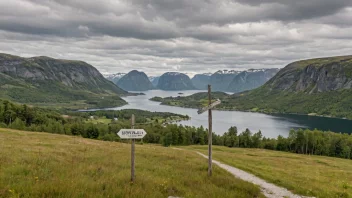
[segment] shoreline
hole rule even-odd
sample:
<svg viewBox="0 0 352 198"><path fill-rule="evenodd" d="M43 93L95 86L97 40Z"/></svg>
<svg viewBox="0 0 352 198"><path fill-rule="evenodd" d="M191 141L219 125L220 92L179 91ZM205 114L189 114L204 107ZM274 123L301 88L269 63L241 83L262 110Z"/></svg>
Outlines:
<svg viewBox="0 0 352 198"><path fill-rule="evenodd" d="M243 112L260 113L268 115L295 115L304 116L319 117L335 119L343 120L347 120L352 121L352 119L337 117L326 115L322 115L311 113L307 114L299 113L289 113L273 112L269 113L269 112L258 111L244 110L226 109L221 109L215 108L212 110L219 111L232 111ZM155 102L159 102L161 106L162 105L174 107L186 108L191 109L197 109L199 108L191 107L186 107L174 105L161 104L163 103L159 101L150 100L150 99L148 100Z"/></svg>

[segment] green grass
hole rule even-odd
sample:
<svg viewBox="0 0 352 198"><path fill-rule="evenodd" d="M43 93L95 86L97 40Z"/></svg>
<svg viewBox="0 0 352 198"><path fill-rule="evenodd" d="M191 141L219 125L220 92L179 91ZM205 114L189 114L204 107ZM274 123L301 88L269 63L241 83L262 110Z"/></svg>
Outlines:
<svg viewBox="0 0 352 198"><path fill-rule="evenodd" d="M314 196L323 198L344 197L352 197L352 161L350 160L329 157L301 155L297 154L282 152L258 149L228 148L227 147L213 146L213 158L229 165L242 169L270 182L286 188L295 193L310 196ZM207 146L191 146L183 148L199 151L207 155Z"/></svg>
<svg viewBox="0 0 352 198"><path fill-rule="evenodd" d="M154 145L136 145L136 183L130 183L130 145L122 143L97 141L70 136L18 131L7 129L0 129L0 197L134 197L166 197L170 196L191 197L262 197L259 187L235 178L223 170L215 166L213 177L207 178L207 161L193 152L177 150Z"/></svg>

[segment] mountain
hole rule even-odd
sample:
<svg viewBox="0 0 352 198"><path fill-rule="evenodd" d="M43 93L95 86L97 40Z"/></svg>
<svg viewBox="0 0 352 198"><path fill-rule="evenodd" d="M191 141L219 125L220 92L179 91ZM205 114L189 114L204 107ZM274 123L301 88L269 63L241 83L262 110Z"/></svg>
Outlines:
<svg viewBox="0 0 352 198"><path fill-rule="evenodd" d="M335 57L314 59L302 61L295 62L287 66L281 71L272 79L265 86L273 90L285 90L293 92L298 92L313 93L331 91L342 89L351 89L352 85L352 56L342 56L340 57Z"/></svg>
<svg viewBox="0 0 352 198"><path fill-rule="evenodd" d="M118 86L125 90L130 91L144 91L154 89L154 87L150 81L148 77L144 72L140 72L136 70L132 70L127 74L122 77L117 83Z"/></svg>
<svg viewBox="0 0 352 198"><path fill-rule="evenodd" d="M195 87L196 88L202 90L207 89L207 85L209 84L211 73L205 73L203 74L196 74L191 80L193 84Z"/></svg>
<svg viewBox="0 0 352 198"><path fill-rule="evenodd" d="M154 87L157 87L159 80L160 76L153 76L149 77L150 82L152 83Z"/></svg>
<svg viewBox="0 0 352 198"><path fill-rule="evenodd" d="M78 108L85 107L94 107L117 106L127 103L117 95L124 95L128 93L103 77L96 68L82 61L78 61L55 59L47 57L38 57L26 58L5 54L0 54L0 97L22 103L39 103L48 105L51 104L58 104L58 106L67 106L71 105Z"/></svg>
<svg viewBox="0 0 352 198"><path fill-rule="evenodd" d="M352 56L341 56L339 57L334 57L313 59L294 62L282 69L271 79L264 85L254 90L233 95L227 105L235 109L242 110L248 110L266 112L295 113L339 117L352 119Z"/></svg>
<svg viewBox="0 0 352 198"><path fill-rule="evenodd" d="M235 77L240 73L240 71L230 70L219 70L210 76L210 78L209 83L210 83L212 87L212 91L227 91L227 89L234 78Z"/></svg>
<svg viewBox="0 0 352 198"><path fill-rule="evenodd" d="M165 90L190 90L195 89L189 77L186 75L182 73L174 72L166 72L168 73L164 73L159 79L158 85L156 86L160 89Z"/></svg>
<svg viewBox="0 0 352 198"><path fill-rule="evenodd" d="M117 84L118 80L119 80L125 75L127 74L125 73L118 73L114 74L108 74L104 75L105 78L111 81L115 84Z"/></svg>
<svg viewBox="0 0 352 198"><path fill-rule="evenodd" d="M244 91L254 89L261 86L262 85L272 78L279 70L279 69L274 68L272 69L250 69L246 71L244 71L240 73L236 76L234 78L230 84L227 89L228 92L235 92L235 93Z"/></svg>

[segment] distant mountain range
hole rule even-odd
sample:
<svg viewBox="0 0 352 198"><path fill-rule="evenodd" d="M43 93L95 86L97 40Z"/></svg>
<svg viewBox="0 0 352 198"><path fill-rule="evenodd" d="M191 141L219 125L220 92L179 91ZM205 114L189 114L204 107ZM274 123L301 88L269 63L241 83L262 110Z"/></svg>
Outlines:
<svg viewBox="0 0 352 198"><path fill-rule="evenodd" d="M168 72L164 74L161 83L160 80L161 76L157 76L147 77L153 86L146 82L145 77L143 81L137 81L140 77L137 73L133 74L129 74L129 78L124 80L123 84L119 82L126 75L122 73L115 74L111 75L107 75L106 78L112 81L119 86L124 89L128 91L145 90L150 90L155 88L159 89L170 90L181 90L196 89L203 90L207 89L208 84L212 85L212 91L234 92L238 92L253 89L258 87L262 85L266 82L277 73L280 69L251 69L246 71L226 70L220 70L212 74L213 73L196 74L191 80L191 82L188 81L189 77L185 74L176 72ZM134 87L126 87L127 83L128 85L134 84ZM141 88L136 88L139 86Z"/></svg>
<svg viewBox="0 0 352 198"><path fill-rule="evenodd" d="M264 84L274 76L280 70L276 68L273 69L250 69L246 71L244 71L235 76L234 78L229 85L227 89L227 91L236 93L240 92L257 88Z"/></svg>
<svg viewBox="0 0 352 198"><path fill-rule="evenodd" d="M212 91L234 92L235 93L256 88L262 85L266 82L277 73L280 69L250 69L245 71L227 70L220 70L211 75L207 74L201 74L195 75L192 79L193 83L197 89L206 89L209 83L212 87Z"/></svg>
<svg viewBox="0 0 352 198"><path fill-rule="evenodd" d="M212 86L212 91L221 91L225 92L228 91L228 87L229 85L232 81L240 72L241 71L229 70L219 70L210 76L209 84Z"/></svg>
<svg viewBox="0 0 352 198"><path fill-rule="evenodd" d="M22 103L28 103L32 104L39 103L48 105L53 104L61 104L55 106L69 106L74 108L118 106L127 103L118 96L120 95L126 95L127 92L105 79L96 68L82 61L78 61L54 59L49 57L42 57L24 58L7 54L0 54L0 97Z"/></svg>

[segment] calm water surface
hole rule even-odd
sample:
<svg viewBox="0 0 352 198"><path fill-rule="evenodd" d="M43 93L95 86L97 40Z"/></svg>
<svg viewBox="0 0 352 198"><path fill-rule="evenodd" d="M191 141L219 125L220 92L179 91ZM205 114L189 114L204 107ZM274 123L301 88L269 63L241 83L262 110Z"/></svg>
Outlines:
<svg viewBox="0 0 352 198"><path fill-rule="evenodd" d="M237 126L240 132L248 128L253 132L260 130L265 137L277 137L278 135L287 136L291 128L308 128L312 129L316 128L322 130L330 130L336 132L352 133L352 121L348 120L300 115L269 115L260 113L229 111L221 111L213 110L213 131L218 134L222 134L228 130L232 126ZM183 91L174 91L150 90L151 91L142 92L146 95L134 96L130 96L124 98L129 104L122 107L114 108L109 108L114 110L129 109L138 109L161 112L169 112L191 116L191 120L179 122L184 125L200 127L202 125L207 129L207 113L205 113L198 115L196 109L185 108L160 105L160 103L151 101L149 99L155 96L165 97L172 96L185 96L200 92L199 90ZM180 92L184 95L179 95Z"/></svg>

